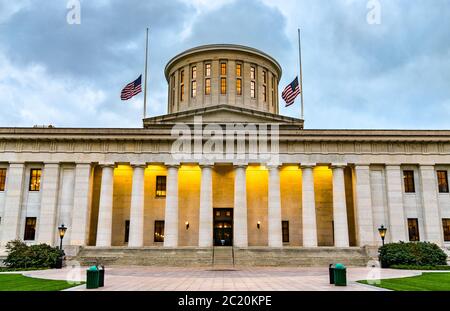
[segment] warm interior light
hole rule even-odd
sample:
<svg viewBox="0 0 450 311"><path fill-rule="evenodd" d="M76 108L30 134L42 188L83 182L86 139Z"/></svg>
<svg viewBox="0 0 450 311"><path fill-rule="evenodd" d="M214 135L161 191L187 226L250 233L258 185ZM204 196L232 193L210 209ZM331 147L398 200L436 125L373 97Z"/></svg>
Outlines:
<svg viewBox="0 0 450 311"><path fill-rule="evenodd" d="M187 231L189 228L189 222L187 221L185 222L186 228Z"/></svg>
<svg viewBox="0 0 450 311"><path fill-rule="evenodd" d="M260 229L261 223L259 220L257 223L257 228Z"/></svg>

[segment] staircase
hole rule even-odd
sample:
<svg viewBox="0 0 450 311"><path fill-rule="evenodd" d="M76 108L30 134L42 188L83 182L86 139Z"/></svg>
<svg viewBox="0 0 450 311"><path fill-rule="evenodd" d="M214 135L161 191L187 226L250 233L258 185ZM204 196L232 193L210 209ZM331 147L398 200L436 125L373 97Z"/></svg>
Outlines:
<svg viewBox="0 0 450 311"><path fill-rule="evenodd" d="M233 247L214 247L213 252L213 266L214 270L223 270L234 269L234 252Z"/></svg>

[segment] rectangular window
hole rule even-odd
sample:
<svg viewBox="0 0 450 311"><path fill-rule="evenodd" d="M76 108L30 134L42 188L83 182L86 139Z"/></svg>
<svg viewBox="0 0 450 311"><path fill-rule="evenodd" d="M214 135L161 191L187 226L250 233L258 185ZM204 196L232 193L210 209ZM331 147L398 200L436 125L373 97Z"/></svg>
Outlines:
<svg viewBox="0 0 450 311"><path fill-rule="evenodd" d="M166 185L167 177L165 176L156 176L156 197L166 197Z"/></svg>
<svg viewBox="0 0 450 311"><path fill-rule="evenodd" d="M266 84L267 82L267 72L265 71L263 71L263 83Z"/></svg>
<svg viewBox="0 0 450 311"><path fill-rule="evenodd" d="M205 80L205 95L210 95L211 93L211 80L212 79L208 78L206 79Z"/></svg>
<svg viewBox="0 0 450 311"><path fill-rule="evenodd" d="M197 77L197 67L195 66L193 66L191 72L191 79L196 79Z"/></svg>
<svg viewBox="0 0 450 311"><path fill-rule="evenodd" d="M404 184L405 192L408 193L415 193L414 173L414 171L408 170L404 170L406 171L403 171Z"/></svg>
<svg viewBox="0 0 450 311"><path fill-rule="evenodd" d="M159 220L155 221L154 230L154 242L164 242L164 221L157 221Z"/></svg>
<svg viewBox="0 0 450 311"><path fill-rule="evenodd" d="M254 80L256 77L256 68L252 66L250 70L250 78Z"/></svg>
<svg viewBox="0 0 450 311"><path fill-rule="evenodd" d="M180 101L183 101L184 99L185 92L184 81L184 70L181 70L180 75Z"/></svg>
<svg viewBox="0 0 450 311"><path fill-rule="evenodd" d="M265 103L267 100L267 92L266 87L267 86L263 85L263 98Z"/></svg>
<svg viewBox="0 0 450 311"><path fill-rule="evenodd" d="M236 67L236 75L237 77L241 77L242 75L242 66L241 64L237 64Z"/></svg>
<svg viewBox="0 0 450 311"><path fill-rule="evenodd" d="M24 241L31 241L35 240L36 224L36 217L27 217L25 223Z"/></svg>
<svg viewBox="0 0 450 311"><path fill-rule="evenodd" d="M172 88L171 99L172 105L175 105L175 77L173 74L171 79L172 83L172 87L171 90Z"/></svg>
<svg viewBox="0 0 450 311"><path fill-rule="evenodd" d="M206 77L210 77L211 75L211 63L210 65L209 63L205 65L205 75Z"/></svg>
<svg viewBox="0 0 450 311"><path fill-rule="evenodd" d="M221 78L221 94L224 95L226 94L227 90L227 79L225 78Z"/></svg>
<svg viewBox="0 0 450 311"><path fill-rule="evenodd" d="M418 219L408 219L408 223L409 241L415 242L413 241L420 241L419 232Z"/></svg>
<svg viewBox="0 0 450 311"><path fill-rule="evenodd" d="M271 93L272 95L272 106L275 106L276 99L275 96L275 86L276 82L275 77L272 77Z"/></svg>
<svg viewBox="0 0 450 311"><path fill-rule="evenodd" d="M289 243L289 221L282 221L282 235L283 243Z"/></svg>
<svg viewBox="0 0 450 311"><path fill-rule="evenodd" d="M3 168L1 169L0 170L0 191L5 191L6 181L6 172L7 170Z"/></svg>
<svg viewBox="0 0 450 311"><path fill-rule="evenodd" d="M449 193L448 176L448 172L446 171L437 171L439 193Z"/></svg>
<svg viewBox="0 0 450 311"><path fill-rule="evenodd" d="M125 223L125 227L124 242L127 243L129 242L129 234L130 224L130 220L126 220Z"/></svg>
<svg viewBox="0 0 450 311"><path fill-rule="evenodd" d="M227 74L227 64L225 63L221 63L221 74L222 76L226 76Z"/></svg>
<svg viewBox="0 0 450 311"><path fill-rule="evenodd" d="M237 79L236 82L236 94L240 96L241 94L242 96L242 81L241 79Z"/></svg>
<svg viewBox="0 0 450 311"><path fill-rule="evenodd" d="M196 97L197 89L197 85L196 81L192 81L191 84L191 97L194 98Z"/></svg>
<svg viewBox="0 0 450 311"><path fill-rule="evenodd" d="M29 191L40 191L41 173L41 169L31 169L30 174Z"/></svg>
<svg viewBox="0 0 450 311"><path fill-rule="evenodd" d="M256 86L255 81L251 81L251 89L250 87L251 94L251 98L254 99L256 98Z"/></svg>
<svg viewBox="0 0 450 311"><path fill-rule="evenodd" d="M450 242L450 219L443 219L442 222L443 222L444 240L446 242Z"/></svg>

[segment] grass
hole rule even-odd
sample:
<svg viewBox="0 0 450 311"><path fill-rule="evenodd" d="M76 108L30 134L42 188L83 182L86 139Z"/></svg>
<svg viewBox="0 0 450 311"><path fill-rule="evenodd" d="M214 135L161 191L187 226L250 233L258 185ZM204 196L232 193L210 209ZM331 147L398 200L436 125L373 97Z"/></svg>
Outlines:
<svg viewBox="0 0 450 311"><path fill-rule="evenodd" d="M14 272L29 271L46 270L51 269L49 268L16 268L0 267L0 272Z"/></svg>
<svg viewBox="0 0 450 311"><path fill-rule="evenodd" d="M426 272L419 276L410 277L393 279L385 279L380 281L380 284L369 284L367 280L362 281L358 281L359 283L366 284L378 287L396 291L450 291L450 273L438 273Z"/></svg>
<svg viewBox="0 0 450 311"><path fill-rule="evenodd" d="M38 279L34 278L26 277L20 274L0 274L0 291L58 291L80 285L82 283L76 284L70 284L66 281L54 280Z"/></svg>

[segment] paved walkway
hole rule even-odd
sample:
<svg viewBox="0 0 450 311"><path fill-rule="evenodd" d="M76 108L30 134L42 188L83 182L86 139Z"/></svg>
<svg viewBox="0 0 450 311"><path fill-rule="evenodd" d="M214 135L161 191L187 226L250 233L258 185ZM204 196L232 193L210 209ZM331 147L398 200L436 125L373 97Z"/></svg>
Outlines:
<svg viewBox="0 0 450 311"><path fill-rule="evenodd" d="M328 272L327 268L244 268L231 271L215 271L208 268L180 268L158 267L113 267L106 270L105 287L98 290L109 291L371 291L382 290L375 287L359 284L356 280L386 278L393 278L420 275L421 271L393 270L389 269L347 268L348 287L337 287L329 284ZM86 267L80 268L66 268L59 270L24 272L23 274L30 277L76 281L85 281ZM84 285L69 290L86 290Z"/></svg>

